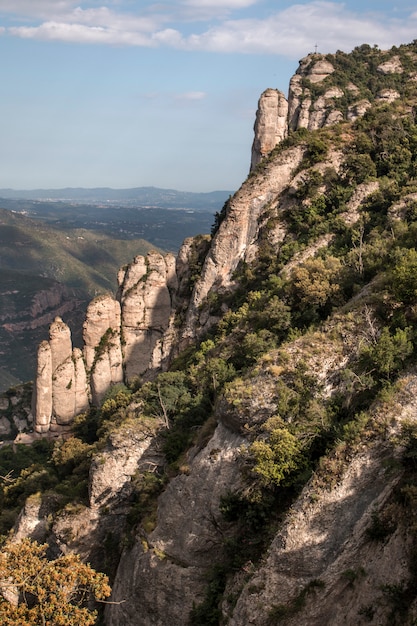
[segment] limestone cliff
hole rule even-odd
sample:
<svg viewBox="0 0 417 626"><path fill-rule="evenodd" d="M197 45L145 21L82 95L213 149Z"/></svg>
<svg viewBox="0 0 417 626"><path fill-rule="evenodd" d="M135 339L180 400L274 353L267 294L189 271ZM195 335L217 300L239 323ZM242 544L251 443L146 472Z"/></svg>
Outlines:
<svg viewBox="0 0 417 626"><path fill-rule="evenodd" d="M123 271L119 273L119 296L122 308L122 328L125 371L127 380L143 375L147 370L160 367L169 352L164 344L164 334L170 326L173 309L173 295L177 287L177 281L175 257L171 254L164 256L157 253L150 253L146 258L138 257Z"/></svg>
<svg viewBox="0 0 417 626"><path fill-rule="evenodd" d="M285 139L288 133L288 102L283 93L277 90L271 89L267 89L261 96L259 100L254 129L254 139L252 147L252 152L251 169L257 166L263 157L270 153L274 147L284 139Z"/></svg>
<svg viewBox="0 0 417 626"><path fill-rule="evenodd" d="M365 91L350 81L346 81L343 73L345 68L343 54L340 52L334 55L311 54L302 59L296 72L289 82L288 100L283 93L274 89L268 89L260 96L254 129L255 135L252 148L251 171L291 132L301 128L314 130L341 122L346 119L353 120L363 115L371 105L369 99L360 96ZM396 55L388 55L387 60L377 66L377 72L383 75L403 74L404 70L400 57ZM367 86L366 93L371 100L392 101L401 96L396 89L378 89L372 95Z"/></svg>
<svg viewBox="0 0 417 626"><path fill-rule="evenodd" d="M40 345L38 355L38 368L33 399L33 409L36 431L44 433L68 425L76 415L86 410L90 402L99 407L106 392L111 386L140 376L150 370L158 370L168 358L172 342L169 330L173 323L173 299L177 285L175 258L171 253L165 256L151 252L147 257L137 256L129 266L119 271L119 290L116 298L107 293L94 299L88 306L83 331L84 346L82 351L72 348L70 329L60 318L56 318L50 329L50 340Z"/></svg>
<svg viewBox="0 0 417 626"><path fill-rule="evenodd" d="M99 405L110 385L143 376L152 377L156 371L166 368L179 349L198 337L219 319L205 306L211 296L233 288L235 271L240 264L253 262L259 252L268 213L282 211L291 205L297 186L302 184L303 178L299 171L303 159L308 158L308 143L301 141L268 161L268 156L292 133L300 129L315 130L358 119L375 103L390 103L401 97L397 89L381 88L387 76L395 76L404 74L403 62L398 54L381 53L364 45L353 53L353 63L359 53L369 56L383 82L374 82L372 93L362 75L355 85L344 69L352 61L343 52L333 55L311 54L301 60L298 68L290 82L288 100L279 90L267 89L260 97L255 124L251 168L252 172L261 167L258 175L249 179L228 202L225 208L225 219L219 225L210 245L198 251L187 243L177 257L155 253L137 257L126 267L119 271L117 297L105 296L92 302L88 309L84 326L84 352L86 375L79 362L77 381L87 376L88 390L77 391L73 399L66 403L66 397L73 397L72 380L75 376L69 363L58 371L53 364L54 391L45 386L45 370L41 360L38 369L34 409L36 429L44 431L54 414L58 415L58 422L67 423L74 406L85 407L87 395L95 405ZM322 158L321 173L327 167L339 172L342 157L334 151L330 158ZM282 239L284 231L279 227L268 235L276 247ZM192 275L186 265L195 264L198 255L198 275ZM414 74L408 70L404 84L414 82ZM69 344L61 346L68 359ZM39 358L46 356L45 347L41 347ZM52 392L54 400L40 398ZM58 336L54 341L56 352L60 341ZM60 366L66 361L57 355ZM51 410L44 408L55 401Z"/></svg>
<svg viewBox="0 0 417 626"><path fill-rule="evenodd" d="M276 624L411 624L417 619L415 522L417 518L416 325L416 165L417 47L413 44L384 53L365 45L349 55L308 55L291 81L287 114L280 93L269 89L261 97L255 130L258 163L218 217L212 236L186 240L177 258L151 253L120 270L118 296L106 296L92 303L86 316L83 355L72 350L69 329L58 318L51 329L50 341L41 344L36 389L36 426L39 431L68 426L64 403L71 407L89 397L99 406L107 387L121 380L133 384L85 419L94 434L93 443L76 440L73 445L90 456L88 498L81 507L55 509L46 525L47 507L29 500L18 526L22 533L45 534L52 547L77 551L113 573L113 597L105 612L105 626L204 626L210 624L269 626ZM112 546L112 565L107 564L102 545Z"/></svg>
<svg viewBox="0 0 417 626"><path fill-rule="evenodd" d="M74 416L86 410L89 405L88 389L85 366L80 351L72 348L70 328L63 322L61 318L57 317L50 327L50 337L49 342L45 341L40 345L38 352L38 367L32 403L35 431L39 433L63 429L71 423Z"/></svg>
<svg viewBox="0 0 417 626"><path fill-rule="evenodd" d="M318 135L327 145L318 158L307 134L266 156L227 205L194 285L181 337L193 340L223 316L219 331L204 343L206 366L211 373L222 356L239 365L258 340L283 326L286 302L301 315L300 336L291 336L276 350L264 344L263 355L218 393L213 413L218 427L203 446L187 450L178 475L171 479L159 499L156 525L149 532L138 522L136 543L123 551L112 595L117 604L107 607L107 625L135 624L149 626L220 623L265 626L278 623L309 624L411 623L416 616L414 546L409 493L414 474L406 463L404 429L415 428L415 357L387 394L371 392L365 377L374 375L368 357L385 360L387 352L376 357L385 335L406 331L383 328L387 321L379 306L395 306L395 291L369 265L375 230L365 244L367 212L381 209L384 168L373 155L374 171L353 173L351 155L359 143L353 123L370 108L397 101L378 86L365 100L352 80L346 89L330 84L338 65L316 54L304 59L290 89L289 128L312 131L342 122L338 132ZM333 411L339 415L340 439L329 437L312 474L300 492L286 491L285 479L278 490L262 497L276 499L276 508L258 509L257 480L267 479L269 463L274 455L271 436L281 437L284 426L309 448ZM261 98L257 122L259 153L268 141L264 126L271 97L271 138L276 129L278 94L268 91ZM330 276L351 266L359 283L342 297ZM398 220L409 214L411 197L397 214L397 200L387 214L398 237ZM236 292L244 303L230 311L213 307L214 296L229 303ZM328 230L320 220L320 206L337 215L337 228ZM398 59L379 65L379 74L401 73ZM261 527L268 536L263 555L254 549ZM404 107L395 109L403 116L417 100L416 92ZM284 438L275 456L278 466L286 450ZM341 150L338 133L344 134L346 143ZM326 297L320 290L329 276ZM382 107L376 115L387 121Z"/></svg>

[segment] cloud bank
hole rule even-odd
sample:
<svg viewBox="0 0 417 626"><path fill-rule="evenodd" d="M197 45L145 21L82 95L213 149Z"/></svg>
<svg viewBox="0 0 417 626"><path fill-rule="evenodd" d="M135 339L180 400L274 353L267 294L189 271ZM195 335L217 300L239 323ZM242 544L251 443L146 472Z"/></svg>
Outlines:
<svg viewBox="0 0 417 626"><path fill-rule="evenodd" d="M161 4L134 3L121 0L108 1L106 7L97 2L88 2L85 9L71 0L3 0L0 9L0 33L14 37L85 44L95 44L119 46L166 47L187 51L202 51L228 53L275 54L297 59L312 49L317 41L320 51L348 50L362 43L376 44L383 48L414 40L417 24L417 12L413 12L404 19L391 19L375 14L350 12L343 3L320 0L292 5L278 11L275 3L270 3L269 12L263 11L264 18L253 18L250 11L260 0L184 0L180 2Z"/></svg>

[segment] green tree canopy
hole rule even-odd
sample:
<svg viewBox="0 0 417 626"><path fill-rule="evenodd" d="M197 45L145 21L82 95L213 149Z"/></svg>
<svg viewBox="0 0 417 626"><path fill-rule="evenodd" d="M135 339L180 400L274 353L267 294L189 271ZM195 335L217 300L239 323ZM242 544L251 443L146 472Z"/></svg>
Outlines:
<svg viewBox="0 0 417 626"><path fill-rule="evenodd" d="M46 556L47 545L40 545L25 538L21 542L6 541L1 547L0 556L0 623L5 626L91 626L96 622L97 612L86 607L87 601L93 597L97 600L103 600L111 594L107 576L94 570L87 564L82 563L80 557L74 554L64 555L49 561Z"/></svg>

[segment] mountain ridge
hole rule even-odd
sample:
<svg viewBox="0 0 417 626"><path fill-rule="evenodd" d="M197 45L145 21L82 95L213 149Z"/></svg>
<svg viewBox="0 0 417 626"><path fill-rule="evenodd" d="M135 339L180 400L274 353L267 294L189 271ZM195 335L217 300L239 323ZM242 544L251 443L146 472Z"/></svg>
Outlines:
<svg viewBox="0 0 417 626"><path fill-rule="evenodd" d="M26 190L0 189L0 198L19 199L25 199L43 201L61 200L83 202L107 202L111 201L117 203L124 202L146 204L152 203L152 206L166 206L183 208L184 207L196 208L201 207L206 210L212 206L217 208L232 191L216 190L208 192L195 192L181 191L150 186L126 188L97 187L91 188L76 188L70 187L58 189L42 189Z"/></svg>
<svg viewBox="0 0 417 626"><path fill-rule="evenodd" d="M363 45L350 54L310 55L301 62L294 81L300 89L288 111L289 121L297 118L297 127L268 147L238 191L226 202L214 225L212 235L186 240L176 258L155 254L140 256L120 271L118 297L92 301L93 314L86 317L85 360L91 381L99 369L100 397L73 421L59 410L89 396L87 377L79 374L83 355L71 351L70 329L55 319L49 342L42 345L51 366L39 389L48 394L45 426L53 439L60 426L72 426L73 438L58 440L41 480L70 501L54 509L49 492L33 498L14 529L19 533L32 526L54 546L78 552L112 575L113 595L104 615L105 626L176 626L308 624L411 624L416 620L417 421L416 398L417 378L417 249L417 182L417 42L385 52ZM276 113L257 125L256 133L275 131ZM398 96L380 99L381 90L395 89ZM17 484L13 504L23 503ZM65 489L56 476L65 476ZM342 60L347 70L337 73ZM128 379L123 374L134 363Z"/></svg>

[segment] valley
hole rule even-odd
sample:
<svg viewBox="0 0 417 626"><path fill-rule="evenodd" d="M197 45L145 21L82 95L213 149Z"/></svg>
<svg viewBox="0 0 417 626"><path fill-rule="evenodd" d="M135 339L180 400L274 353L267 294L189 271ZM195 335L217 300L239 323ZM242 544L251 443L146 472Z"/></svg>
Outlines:
<svg viewBox="0 0 417 626"><path fill-rule="evenodd" d="M145 254L151 250L176 252L184 239L200 233L209 232L214 220L214 212L219 211L227 196L227 191L208 194L192 194L152 189L127 199L114 193L111 201L119 204L108 204L97 192L89 199L89 190L83 190L83 200L90 200L91 204L79 204L73 199L36 199L15 197L0 199L0 390L4 391L13 385L32 380L35 374L37 348L40 342L48 337L48 326L58 314L72 327L75 346L82 343L82 323L88 302L95 296L108 291L113 293L117 290L116 268L128 263L139 254ZM154 202L155 206L135 206L138 200ZM9 189L9 195L25 196L25 192L12 193ZM61 191L57 194L71 196L70 191ZM28 192L30 196L36 196L37 192ZM106 190L106 199L112 190ZM54 192L47 190L50 197Z"/></svg>

